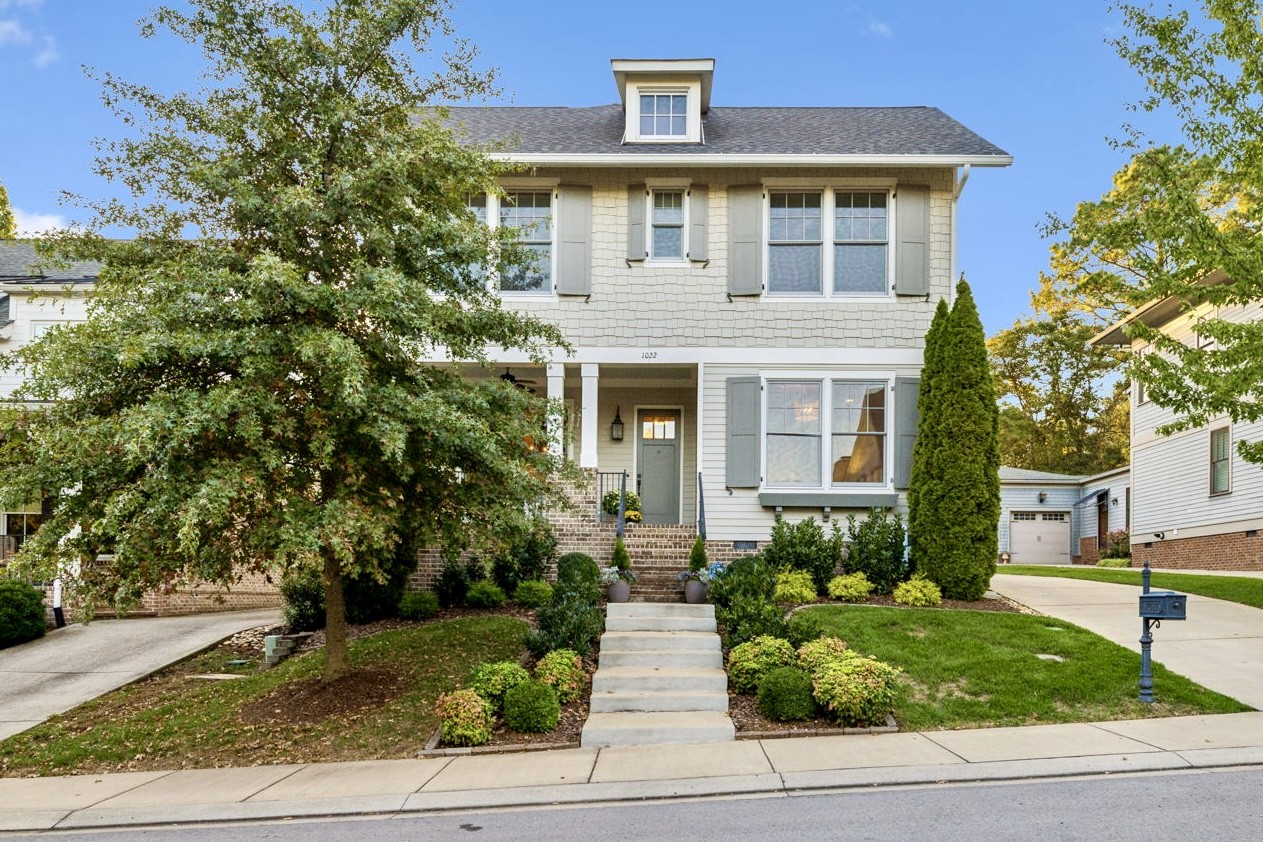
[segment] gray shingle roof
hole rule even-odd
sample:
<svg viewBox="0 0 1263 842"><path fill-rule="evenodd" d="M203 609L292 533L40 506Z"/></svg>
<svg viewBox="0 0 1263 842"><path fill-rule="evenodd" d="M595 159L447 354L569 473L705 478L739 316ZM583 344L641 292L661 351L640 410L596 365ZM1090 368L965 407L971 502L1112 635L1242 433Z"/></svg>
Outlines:
<svg viewBox="0 0 1263 842"><path fill-rule="evenodd" d="M67 266L49 266L37 253L34 245L31 241L9 240L0 242L0 284L19 284L23 286L40 284L57 285L94 283L101 267L96 262L75 262Z"/></svg>
<svg viewBox="0 0 1263 842"><path fill-rule="evenodd" d="M463 128L467 140L481 146L509 142L509 152L521 154L620 154L625 155L682 154L721 155L725 154L1007 156L1006 152L933 107L861 107L847 108L713 107L703 118L704 144L622 144L625 123L622 107L616 104L586 108L550 107L451 107L451 121Z"/></svg>
<svg viewBox="0 0 1263 842"><path fill-rule="evenodd" d="M1001 482L1044 482L1058 484L1079 484L1085 477L1081 475L1071 475L1002 466L998 469Z"/></svg>

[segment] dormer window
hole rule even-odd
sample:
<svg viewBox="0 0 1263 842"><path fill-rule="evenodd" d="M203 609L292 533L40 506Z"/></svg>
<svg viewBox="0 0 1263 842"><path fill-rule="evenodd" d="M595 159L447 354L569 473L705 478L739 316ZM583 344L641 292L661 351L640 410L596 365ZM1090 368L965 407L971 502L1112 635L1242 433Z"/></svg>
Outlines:
<svg viewBox="0 0 1263 842"><path fill-rule="evenodd" d="M688 93L647 93L641 92L640 99L640 136L645 137L674 137L684 139L688 134Z"/></svg>
<svg viewBox="0 0 1263 842"><path fill-rule="evenodd" d="M702 116L709 110L714 64L712 59L649 60L620 60L611 62L626 118L624 143L703 143Z"/></svg>

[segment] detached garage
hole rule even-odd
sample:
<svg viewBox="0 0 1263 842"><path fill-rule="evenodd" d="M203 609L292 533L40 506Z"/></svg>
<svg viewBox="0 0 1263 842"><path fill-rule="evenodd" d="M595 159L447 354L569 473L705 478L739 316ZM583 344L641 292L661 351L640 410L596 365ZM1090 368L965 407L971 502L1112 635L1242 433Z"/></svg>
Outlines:
<svg viewBox="0 0 1263 842"><path fill-rule="evenodd" d="M1081 494L1082 477L1006 467L1000 469L1001 489L1001 508L999 547L1001 553L1009 553L1011 563L1032 564L1069 564L1073 562L1073 546L1075 505Z"/></svg>
<svg viewBox="0 0 1263 842"><path fill-rule="evenodd" d="M1033 564L1071 564L1071 511L1012 511L1009 527L1009 550L1012 563Z"/></svg>

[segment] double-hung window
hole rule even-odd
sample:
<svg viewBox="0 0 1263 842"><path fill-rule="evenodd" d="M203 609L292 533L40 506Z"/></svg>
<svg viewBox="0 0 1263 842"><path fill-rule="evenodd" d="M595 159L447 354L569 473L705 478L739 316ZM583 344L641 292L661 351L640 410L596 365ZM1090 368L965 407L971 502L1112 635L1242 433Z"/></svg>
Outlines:
<svg viewBox="0 0 1263 842"><path fill-rule="evenodd" d="M1225 427L1210 431L1210 491L1211 495L1224 494L1230 492L1230 428Z"/></svg>
<svg viewBox="0 0 1263 842"><path fill-rule="evenodd" d="M833 289L835 293L883 293L887 291L888 234L887 194L883 192L836 192L835 196Z"/></svg>
<svg viewBox="0 0 1263 842"><path fill-rule="evenodd" d="M817 294L821 293L822 261L822 218L821 193L800 191L773 191L769 195L770 205L768 245L768 293Z"/></svg>
<svg viewBox="0 0 1263 842"><path fill-rule="evenodd" d="M858 296L887 294L890 289L890 199L888 191L870 190L773 190L768 192L767 291L770 295Z"/></svg>
<svg viewBox="0 0 1263 842"><path fill-rule="evenodd" d="M652 203L650 211L651 234L650 245L650 258L654 260L683 260L685 256L685 192L679 189L665 190L654 189L652 193Z"/></svg>
<svg viewBox="0 0 1263 842"><path fill-rule="evenodd" d="M769 380L766 384L766 486L771 487L820 488L863 484L884 486L887 481L886 461L887 439L887 382L823 378L816 380ZM826 429L828 433L828 448L824 445Z"/></svg>
<svg viewBox="0 0 1263 842"><path fill-rule="evenodd" d="M502 292L550 292L552 285L552 251L553 247L552 194L551 190L517 190L506 192L500 200L499 225L519 229L518 242L525 254L523 261L504 270L501 275L499 285Z"/></svg>

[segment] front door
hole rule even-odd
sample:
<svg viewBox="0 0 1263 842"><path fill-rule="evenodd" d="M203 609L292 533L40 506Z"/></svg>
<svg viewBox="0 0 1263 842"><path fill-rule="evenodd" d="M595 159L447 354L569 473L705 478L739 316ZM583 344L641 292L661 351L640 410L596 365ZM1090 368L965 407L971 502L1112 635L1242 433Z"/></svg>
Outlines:
<svg viewBox="0 0 1263 842"><path fill-rule="evenodd" d="M643 409L638 411L637 436L638 491L641 501L641 512L644 523L674 524L679 522L680 466L679 458L680 414L678 410L659 410Z"/></svg>

